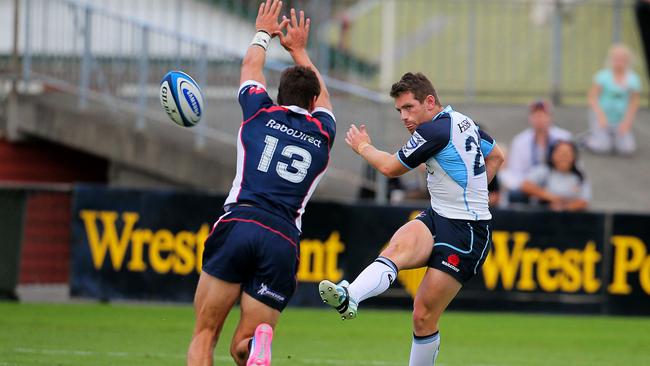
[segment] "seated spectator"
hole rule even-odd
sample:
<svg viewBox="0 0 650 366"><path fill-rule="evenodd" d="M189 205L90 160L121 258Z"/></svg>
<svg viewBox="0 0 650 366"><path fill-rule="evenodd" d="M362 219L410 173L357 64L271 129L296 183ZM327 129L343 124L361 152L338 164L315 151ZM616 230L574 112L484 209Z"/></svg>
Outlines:
<svg viewBox="0 0 650 366"><path fill-rule="evenodd" d="M535 201L547 204L553 211L578 211L587 209L591 195L591 188L585 176L577 167L578 154L576 145L568 141L561 141L556 143L551 147L549 163L535 167L521 185L521 190Z"/></svg>
<svg viewBox="0 0 650 366"><path fill-rule="evenodd" d="M573 137L570 132L553 125L552 121L551 106L547 101L539 100L529 106L529 118L530 127L515 136L510 146L505 169L500 174L500 181L508 192L508 201L513 202L527 202L527 196L520 192L521 183L533 167L546 164L550 145L559 140L569 140Z"/></svg>
<svg viewBox="0 0 650 366"><path fill-rule="evenodd" d="M609 51L608 62L608 67L600 71L594 76L594 80L588 96L590 107L590 134L586 141L586 145L593 153L616 153L629 155L636 150L636 143L632 131L632 127L639 104L641 85L639 76L631 69L632 55L630 50L624 45L618 44L612 46Z"/></svg>

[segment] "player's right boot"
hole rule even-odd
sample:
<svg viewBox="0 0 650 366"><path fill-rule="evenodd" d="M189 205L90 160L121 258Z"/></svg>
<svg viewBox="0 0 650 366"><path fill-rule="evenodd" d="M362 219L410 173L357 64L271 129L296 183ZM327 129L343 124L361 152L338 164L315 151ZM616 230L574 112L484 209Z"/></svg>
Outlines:
<svg viewBox="0 0 650 366"><path fill-rule="evenodd" d="M349 284L348 282L344 280L337 285L327 280L322 280L319 285L319 293L323 302L335 308L341 315L341 319L343 320L356 318L358 306L357 302L349 296L348 288Z"/></svg>
<svg viewBox="0 0 650 366"><path fill-rule="evenodd" d="M271 366L271 344L273 336L273 328L268 324L262 323L257 326L254 334L249 355L246 365L249 366Z"/></svg>

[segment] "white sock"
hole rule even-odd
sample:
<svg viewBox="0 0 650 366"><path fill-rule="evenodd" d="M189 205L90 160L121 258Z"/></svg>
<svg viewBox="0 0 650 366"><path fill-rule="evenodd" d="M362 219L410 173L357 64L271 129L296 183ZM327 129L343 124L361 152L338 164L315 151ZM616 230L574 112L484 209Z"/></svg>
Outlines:
<svg viewBox="0 0 650 366"><path fill-rule="evenodd" d="M354 281L348 286L348 291L351 298L358 303L370 297L376 296L382 293L388 289L395 279L397 275L397 267L390 259L379 256L374 262L364 269Z"/></svg>
<svg viewBox="0 0 650 366"><path fill-rule="evenodd" d="M427 336L421 337L414 335L413 338L412 346L410 355L409 366L433 366L439 351L440 341L439 331Z"/></svg>

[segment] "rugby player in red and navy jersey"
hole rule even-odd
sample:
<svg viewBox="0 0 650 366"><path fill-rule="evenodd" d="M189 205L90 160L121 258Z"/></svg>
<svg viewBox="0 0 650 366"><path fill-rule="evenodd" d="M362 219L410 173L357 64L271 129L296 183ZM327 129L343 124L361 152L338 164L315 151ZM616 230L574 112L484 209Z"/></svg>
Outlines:
<svg viewBox="0 0 650 366"><path fill-rule="evenodd" d="M302 214L308 201L326 170L335 133L335 122L328 93L322 78L306 52L310 23L301 10L298 16L293 8L289 17L277 22L283 2L269 0L261 4L256 22L257 32L243 60L238 97L243 113L237 144L237 169L232 188L224 206L226 213L218 219L205 245L202 270L195 296L196 325L187 360L187 365L212 365L214 349L227 314L239 298L241 308L241 317L231 344L230 352L237 365L270 365L273 329L295 290ZM273 36L278 36L281 44L291 55L296 65L282 72L276 105L268 95L263 70L267 49Z"/></svg>

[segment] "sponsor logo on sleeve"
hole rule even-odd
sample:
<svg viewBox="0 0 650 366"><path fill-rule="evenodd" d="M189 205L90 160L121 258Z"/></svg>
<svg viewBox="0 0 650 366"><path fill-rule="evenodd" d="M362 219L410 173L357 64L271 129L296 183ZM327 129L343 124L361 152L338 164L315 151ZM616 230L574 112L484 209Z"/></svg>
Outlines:
<svg viewBox="0 0 650 366"><path fill-rule="evenodd" d="M408 157L416 150L427 142L423 137L418 134L418 132L414 132L410 140L403 146L401 150L405 157Z"/></svg>

